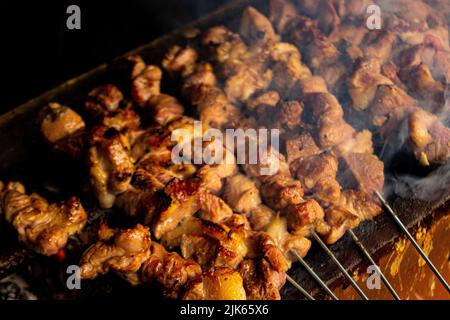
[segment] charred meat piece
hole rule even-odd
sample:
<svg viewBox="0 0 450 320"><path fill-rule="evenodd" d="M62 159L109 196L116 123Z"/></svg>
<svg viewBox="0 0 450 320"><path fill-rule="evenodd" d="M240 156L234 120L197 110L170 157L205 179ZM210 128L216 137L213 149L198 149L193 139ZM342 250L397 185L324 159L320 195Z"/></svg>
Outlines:
<svg viewBox="0 0 450 320"><path fill-rule="evenodd" d="M239 121L239 113L236 107L229 102L225 94L216 84L216 79L210 64L197 64L197 54L195 50L191 48L183 48L176 46L167 51L163 61L163 65L166 70L174 76L182 77L183 83L182 90L184 95L197 110L199 117L203 124L215 128L221 128L228 125L234 121Z"/></svg>
<svg viewBox="0 0 450 320"><path fill-rule="evenodd" d="M357 62L353 73L348 80L348 91L353 103L353 107L359 110L364 110L368 108L370 104L374 99L378 88L381 85L393 85L391 80L381 74L381 63L376 59L364 59Z"/></svg>
<svg viewBox="0 0 450 320"><path fill-rule="evenodd" d="M286 218L287 226L289 231L296 235L308 236L311 230L315 230L316 224L324 221L324 212L322 208L314 199L308 199L298 204L288 206L283 212Z"/></svg>
<svg viewBox="0 0 450 320"><path fill-rule="evenodd" d="M131 92L133 99L139 106L144 107L146 103L152 96L160 94L160 84L162 76L162 72L160 68L156 66L150 65L143 70L141 74L134 78L132 83Z"/></svg>
<svg viewBox="0 0 450 320"><path fill-rule="evenodd" d="M321 151L315 142L311 135L306 133L286 139L286 146L287 162L289 163L291 172L295 174L298 168L297 165L299 161L314 155L318 155Z"/></svg>
<svg viewBox="0 0 450 320"><path fill-rule="evenodd" d="M65 138L85 128L85 124L83 120L75 111L68 107L55 103L49 103L41 112L41 132L43 136L48 143L53 144L64 138Z"/></svg>
<svg viewBox="0 0 450 320"><path fill-rule="evenodd" d="M384 164L375 155L364 153L349 153L344 157L345 167L342 174L343 184L347 188L357 189L370 195L374 194L375 191L382 192L384 184Z"/></svg>
<svg viewBox="0 0 450 320"><path fill-rule="evenodd" d="M352 190L346 190L342 192L339 202L331 206L325 210L326 220L328 227L321 232L324 239L328 244L333 244L341 238L347 230L358 226L361 221L371 219L382 212L380 205L370 196L363 192L359 192Z"/></svg>
<svg viewBox="0 0 450 320"><path fill-rule="evenodd" d="M294 91L298 82L307 78L311 77L311 72L301 61L301 55L298 49L294 45L284 42L277 42L270 45L268 49L270 53L270 58L271 60L270 65L273 71L273 78L272 85L284 98L288 98L294 94Z"/></svg>
<svg viewBox="0 0 450 320"><path fill-rule="evenodd" d="M227 27L219 26L208 30L203 37L202 43L212 54L212 58L219 69L219 74L225 81L224 90L231 103L240 102L245 102L257 92L268 87L272 79L272 71L266 68L267 55L262 45L257 44L247 47L238 34L232 33Z"/></svg>
<svg viewBox="0 0 450 320"><path fill-rule="evenodd" d="M272 269L269 262L264 259L259 259L255 260L251 259L245 259L239 267L239 273L241 274L246 294L248 300L277 300L281 299L279 291L284 285L286 278L286 274L283 272L278 272Z"/></svg>
<svg viewBox="0 0 450 320"><path fill-rule="evenodd" d="M242 276L238 272L232 269L223 267L219 267L206 272L196 279L189 283L182 297L183 300L246 300L246 293L244 289Z"/></svg>
<svg viewBox="0 0 450 320"><path fill-rule="evenodd" d="M409 137L409 142L414 153L420 161L422 165L428 165L431 163L443 163L450 158L450 129L444 126L438 117L420 108L415 108L408 117Z"/></svg>
<svg viewBox="0 0 450 320"><path fill-rule="evenodd" d="M178 179L174 179L165 187L164 192L167 197L165 209L160 212L153 224L153 231L156 238L159 239L165 233L174 229L183 220L198 212L201 217L213 221L218 222L232 215L232 210L223 200L204 189L198 183L191 181L183 181Z"/></svg>
<svg viewBox="0 0 450 320"><path fill-rule="evenodd" d="M138 284L136 274L141 267L142 263L146 261L150 256L150 249L151 243L150 232L147 227L138 224L132 229L112 229L103 224L101 224L98 234L98 241L90 246L83 254L81 258L80 265L81 270L80 273L82 279L93 279L112 270L124 277L133 284Z"/></svg>
<svg viewBox="0 0 450 320"><path fill-rule="evenodd" d="M296 180L289 176L281 175L275 175L261 185L260 188L261 193L268 206L276 210L282 209L289 205L301 202L304 192L300 182Z"/></svg>
<svg viewBox="0 0 450 320"><path fill-rule="evenodd" d="M107 116L103 117L101 123L105 126L114 128L117 130L126 134L131 131L137 131L141 123L140 117L136 113L133 109L132 104L128 104L123 108L117 110L117 111L109 113Z"/></svg>
<svg viewBox="0 0 450 320"><path fill-rule="evenodd" d="M146 67L146 65L141 56L137 55L127 55L129 56L122 57L112 62L112 69L119 73L124 78L129 81L135 78L143 72Z"/></svg>
<svg viewBox="0 0 450 320"><path fill-rule="evenodd" d="M98 87L89 92L85 105L86 110L95 118L105 116L112 112L117 111L121 102L123 98L123 95L119 89L115 86L111 84L106 84Z"/></svg>
<svg viewBox="0 0 450 320"><path fill-rule="evenodd" d="M53 255L65 247L69 237L81 232L87 221L87 215L81 203L78 198L73 197L66 201L50 204L43 198L36 194L26 195L23 184L10 182L0 192L0 211L4 216L6 221L12 225L17 230L20 240L39 253L46 255Z"/></svg>
<svg viewBox="0 0 450 320"><path fill-rule="evenodd" d="M250 6L251 7L247 7L242 15L240 27L240 33L249 43L261 41L265 42L270 41L276 41L280 38L276 34L274 30L270 21L256 9Z"/></svg>
<svg viewBox="0 0 450 320"><path fill-rule="evenodd" d="M113 206L116 195L120 194L128 189L134 170L133 160L130 155L129 150L130 146L126 138L115 129L101 126L94 129L91 138L91 145L88 152L88 162L90 173L91 184L95 194L100 204L104 208L109 208Z"/></svg>
<svg viewBox="0 0 450 320"><path fill-rule="evenodd" d="M225 225L201 219L187 223L193 223L199 226L198 228L193 228L190 233L184 233L181 237L181 242L180 246L183 257L188 258L192 258L200 264L205 271L213 267L223 267L236 268L247 254L248 249L245 240L242 236Z"/></svg>
<svg viewBox="0 0 450 320"><path fill-rule="evenodd" d="M75 159L79 159L83 153L86 136L85 123L79 114L70 108L57 103L49 103L40 113L39 117L40 127L40 132L44 139L55 151L59 151Z"/></svg>
<svg viewBox="0 0 450 320"><path fill-rule="evenodd" d="M146 283L153 281L160 283L164 288L164 295L171 298L177 298L185 287L191 280L195 279L201 275L201 267L191 259L183 259L181 256L174 252L167 252L163 246L155 242L152 242L150 250L151 253L147 260L143 262L140 272L140 276L141 282Z"/></svg>
<svg viewBox="0 0 450 320"><path fill-rule="evenodd" d="M278 272L286 272L290 267L290 261L287 260L282 250L271 236L264 232L247 232L246 240L248 249L247 257L254 259L264 258L265 260L269 262L272 269Z"/></svg>
<svg viewBox="0 0 450 320"><path fill-rule="evenodd" d="M310 121L317 123L317 133L316 131L317 140L321 148L329 148L340 144L351 138L355 133L355 129L346 122L343 117L344 115L343 110L337 99L331 93L311 93L306 96L304 100L305 108L310 114Z"/></svg>
<svg viewBox="0 0 450 320"><path fill-rule="evenodd" d="M294 176L301 182L303 187L307 193L311 194L323 204L327 204L331 202L335 202L340 196L340 190L341 188L339 184L336 180L336 176L338 168L338 162L336 157L332 154L323 152L317 155L313 155L306 158L297 160L292 166L298 168Z"/></svg>
<svg viewBox="0 0 450 320"><path fill-rule="evenodd" d="M380 85L374 97L374 99L370 107L369 112L372 118L372 123L376 126L380 127L386 124L390 120L403 118L408 109L416 105L416 101L400 88L394 85Z"/></svg>
<svg viewBox="0 0 450 320"><path fill-rule="evenodd" d="M169 95L163 94L157 95L152 95L148 101L147 105L150 109L152 116L157 124L164 125L184 113L184 107L179 103L177 99Z"/></svg>
<svg viewBox="0 0 450 320"><path fill-rule="evenodd" d="M288 131L289 132L295 131L296 129L300 129L302 126L302 120L301 118L303 110L303 107L301 103L297 101L286 101L281 104L280 109L277 116L276 122L276 126Z"/></svg>

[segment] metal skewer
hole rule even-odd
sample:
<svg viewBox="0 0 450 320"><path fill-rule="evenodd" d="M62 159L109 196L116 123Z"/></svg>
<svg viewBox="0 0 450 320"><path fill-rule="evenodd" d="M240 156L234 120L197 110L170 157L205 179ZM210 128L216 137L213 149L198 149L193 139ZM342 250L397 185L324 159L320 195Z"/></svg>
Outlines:
<svg viewBox="0 0 450 320"><path fill-rule="evenodd" d="M347 230L355 242L361 250L365 256L376 269L382 280L388 289L394 297L397 300L401 300L400 298L394 289L373 259L368 251L364 246L361 241L351 229Z"/></svg>
<svg viewBox="0 0 450 320"><path fill-rule="evenodd" d="M370 300L369 299L359 286L357 284L355 281L350 275L345 268L338 260L332 252L317 234L314 230L310 233L319 244L322 248L333 261L343 274L347 280L351 283L353 287L363 299L368 300Z"/></svg>
<svg viewBox="0 0 450 320"><path fill-rule="evenodd" d="M313 297L302 287L291 277L287 274L286 273L286 277L289 282L297 289L309 300L315 300L314 297Z"/></svg>
<svg viewBox="0 0 450 320"><path fill-rule="evenodd" d="M450 294L450 287L443 277L419 245L411 234L406 227L401 221L398 216L393 210L381 194L377 191L375 191L376 195L387 209L395 221L416 249L439 280Z"/></svg>
<svg viewBox="0 0 450 320"><path fill-rule="evenodd" d="M307 271L320 285L334 300L339 300L335 294L332 291L323 281L314 271L306 262L296 251L292 250L290 251L295 255L297 259Z"/></svg>

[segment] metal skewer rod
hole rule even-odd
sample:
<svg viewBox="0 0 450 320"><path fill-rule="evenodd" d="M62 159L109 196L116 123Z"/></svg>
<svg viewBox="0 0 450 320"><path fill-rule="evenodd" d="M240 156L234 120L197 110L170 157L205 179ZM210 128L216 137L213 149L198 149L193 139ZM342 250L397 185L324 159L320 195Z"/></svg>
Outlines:
<svg viewBox="0 0 450 320"><path fill-rule="evenodd" d="M297 259L307 271L320 285L334 300L339 300L335 294L332 291L324 282L314 271L306 262L296 251L292 250L291 251L295 256Z"/></svg>
<svg viewBox="0 0 450 320"><path fill-rule="evenodd" d="M375 262L368 251L364 246L361 241L351 229L347 230L357 245L361 250L365 256L369 261L376 269L382 280L390 292L396 300L401 300L399 296L395 290L389 282L381 270Z"/></svg>
<svg viewBox="0 0 450 320"><path fill-rule="evenodd" d="M401 221L398 216L393 210L381 194L377 191L375 191L376 195L387 209L395 221L413 245L418 252L422 257L433 272L440 281L445 288L450 294L450 287L443 277L419 245L411 234L406 227Z"/></svg>
<svg viewBox="0 0 450 320"><path fill-rule="evenodd" d="M368 300L370 300L369 299L359 286L357 284L355 281L350 275L345 268L338 260L333 253L322 240L317 234L315 231L310 232L314 238L319 244L322 248L333 261L343 274L347 280L351 283L353 287L363 299Z"/></svg>
<svg viewBox="0 0 450 320"><path fill-rule="evenodd" d="M291 277L287 274L286 273L286 277L289 282L297 289L309 300L315 300L314 297L313 297L302 287Z"/></svg>

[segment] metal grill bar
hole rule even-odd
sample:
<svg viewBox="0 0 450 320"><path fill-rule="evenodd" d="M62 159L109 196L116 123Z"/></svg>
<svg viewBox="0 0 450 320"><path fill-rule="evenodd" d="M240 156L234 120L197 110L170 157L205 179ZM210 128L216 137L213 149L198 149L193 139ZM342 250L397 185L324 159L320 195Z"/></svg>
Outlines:
<svg viewBox="0 0 450 320"><path fill-rule="evenodd" d="M373 266L375 266L379 275L386 286L396 300L401 300L400 298L394 289L385 276L381 270L375 262L368 251L362 243L361 241L351 229L348 231L351 236L357 245L361 250L365 256L370 262Z"/></svg>
<svg viewBox="0 0 450 320"><path fill-rule="evenodd" d="M287 274L286 273L286 277L289 282L297 289L309 300L315 300L314 297L313 297L302 287L291 277Z"/></svg>
<svg viewBox="0 0 450 320"><path fill-rule="evenodd" d="M291 252L295 255L297 259L307 271L320 285L333 299L334 300L339 300L335 294L332 291L325 283L314 271L306 262L297 252L292 250Z"/></svg>
<svg viewBox="0 0 450 320"><path fill-rule="evenodd" d="M377 196L386 208L400 228L419 253L436 276L450 294L450 287L443 277L425 253L405 226L381 194L377 191L375 191Z"/></svg>
<svg viewBox="0 0 450 320"><path fill-rule="evenodd" d="M311 234L312 235L322 248L333 261L343 274L347 280L351 283L354 288L363 299L368 300L370 300L369 299L363 291L358 285L355 281L350 275L345 268L338 260L332 252L317 234L314 230Z"/></svg>

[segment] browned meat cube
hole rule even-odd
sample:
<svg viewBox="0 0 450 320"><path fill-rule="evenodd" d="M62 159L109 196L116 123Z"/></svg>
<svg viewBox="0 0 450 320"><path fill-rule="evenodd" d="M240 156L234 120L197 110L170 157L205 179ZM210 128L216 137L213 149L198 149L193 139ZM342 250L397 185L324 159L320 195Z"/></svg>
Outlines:
<svg viewBox="0 0 450 320"><path fill-rule="evenodd" d="M382 192L384 184L384 164L375 156L370 154L350 153L343 158L346 166L342 174L343 184L346 188L356 188L370 195L372 195L375 191Z"/></svg>
<svg viewBox="0 0 450 320"><path fill-rule="evenodd" d="M263 299L270 300L279 300L281 297L279 291L285 283L286 275L284 272L278 272L272 269L269 263L264 259L259 259L255 260L249 259L245 259L239 267L239 272L242 276L247 299L252 300L259 300Z"/></svg>
<svg viewBox="0 0 450 320"><path fill-rule="evenodd" d="M40 125L41 133L47 142L52 145L60 140L68 137L85 128L85 124L82 118L75 111L70 108L57 103L50 103L40 112Z"/></svg>
<svg viewBox="0 0 450 320"><path fill-rule="evenodd" d="M322 208L316 201L312 199L308 199L301 203L295 205L291 205L286 208L283 212L286 216L288 228L290 230L295 234L308 235L310 230L314 229L317 222L323 221L324 217L324 212Z"/></svg>
<svg viewBox="0 0 450 320"><path fill-rule="evenodd" d="M286 147L287 161L291 166L291 172L294 173L297 171L298 166L293 164L295 160L301 160L310 156L320 153L320 149L316 144L313 138L308 134L302 134L298 136L286 139Z"/></svg>
<svg viewBox="0 0 450 320"><path fill-rule="evenodd" d="M132 83L131 94L134 100L139 106L143 107L146 103L152 96L160 94L160 84L162 76L162 72L160 68L156 66L150 65L144 69L142 73L135 78Z"/></svg>
<svg viewBox="0 0 450 320"><path fill-rule="evenodd" d="M107 84L98 87L89 92L85 105L86 110L94 117L100 117L105 116L112 112L117 111L121 102L123 98L123 95L119 89L115 86L111 84Z"/></svg>

